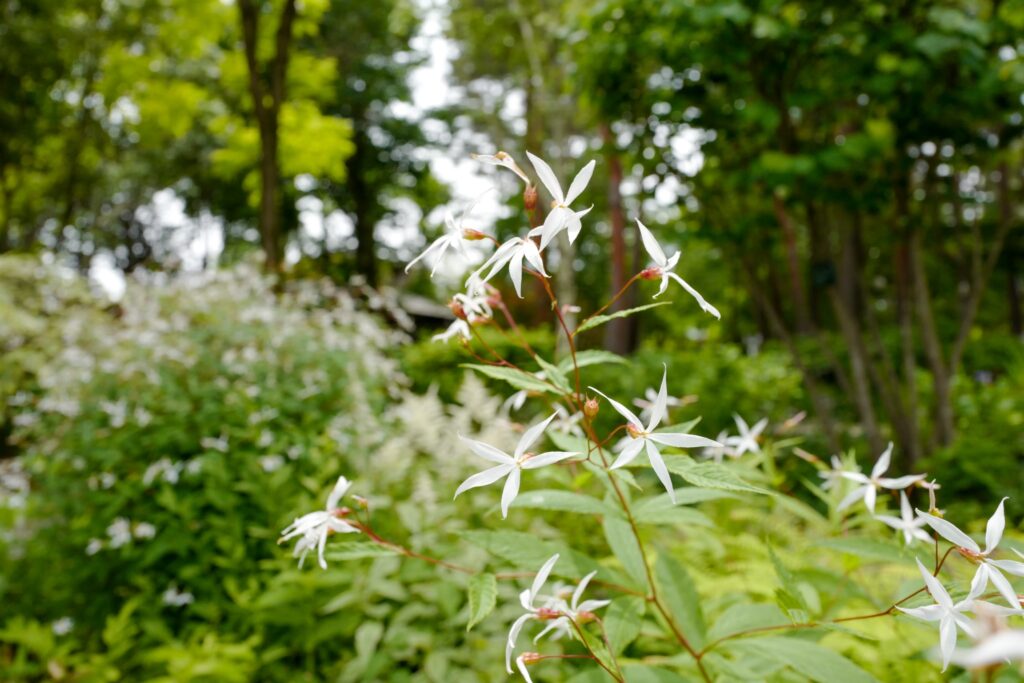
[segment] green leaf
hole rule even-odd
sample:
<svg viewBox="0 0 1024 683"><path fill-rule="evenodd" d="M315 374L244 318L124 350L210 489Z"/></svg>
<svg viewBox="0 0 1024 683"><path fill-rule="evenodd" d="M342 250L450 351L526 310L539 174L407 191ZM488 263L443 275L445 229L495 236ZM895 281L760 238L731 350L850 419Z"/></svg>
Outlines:
<svg viewBox="0 0 1024 683"><path fill-rule="evenodd" d="M578 327L574 333L575 334L592 329L604 324L613 319L626 317L640 312L660 306L672 304L671 301L652 303L606 315L600 315L589 318Z"/></svg>
<svg viewBox="0 0 1024 683"><path fill-rule="evenodd" d="M587 455L589 448L589 442L584 438L563 432L553 431L548 431L544 433L555 445L560 450L570 452L579 452Z"/></svg>
<svg viewBox="0 0 1024 683"><path fill-rule="evenodd" d="M627 359L617 354L603 350L585 350L577 352L576 357L576 362L579 368L593 365L604 364L624 364L628 363ZM558 363L558 369L567 375L573 371L573 363L571 355Z"/></svg>
<svg viewBox="0 0 1024 683"><path fill-rule="evenodd" d="M775 604L734 604L718 617L708 632L709 639L714 640L752 629L789 625L791 621Z"/></svg>
<svg viewBox="0 0 1024 683"><path fill-rule="evenodd" d="M655 566L655 579L658 585L660 594L672 619L695 649L699 650L705 645L706 629L700 598L685 567L669 554L660 554Z"/></svg>
<svg viewBox="0 0 1024 683"><path fill-rule="evenodd" d="M572 393L572 388L566 375L560 368L553 365L537 355L536 360L545 374L546 379L552 382L564 393Z"/></svg>
<svg viewBox="0 0 1024 683"><path fill-rule="evenodd" d="M325 559L329 561L342 561L360 559L392 556L396 554L394 550L371 542L353 541L343 541L329 544L328 549L325 553Z"/></svg>
<svg viewBox="0 0 1024 683"><path fill-rule="evenodd" d="M644 559L638 542L628 522L616 517L605 517L603 525L606 539L615 556L629 575L638 582L642 584L646 581L646 573Z"/></svg>
<svg viewBox="0 0 1024 683"><path fill-rule="evenodd" d="M778 557L770 545L768 549L769 555L781 585L775 592L777 603L786 612L793 623L807 623L810 618L810 610L794 576Z"/></svg>
<svg viewBox="0 0 1024 683"><path fill-rule="evenodd" d="M500 531L468 530L459 534L470 543L483 549L517 568L533 571L539 569L554 553L560 553L560 558L553 570L553 574L576 580L592 571L598 570L597 579L613 583L628 584L632 583L624 575L609 568L600 565L593 559L568 547L563 543L547 541L538 538L535 534L513 531Z"/></svg>
<svg viewBox="0 0 1024 683"><path fill-rule="evenodd" d="M527 372L507 367L476 364L462 364L461 367L471 369L492 378L504 381L516 389L537 392L558 393L557 389L551 384L539 379Z"/></svg>
<svg viewBox="0 0 1024 683"><path fill-rule="evenodd" d="M639 636L646 607L646 601L638 596L627 596L614 599L605 613L604 622L606 632L614 653L619 654L634 640Z"/></svg>
<svg viewBox="0 0 1024 683"><path fill-rule="evenodd" d="M816 545L832 550L855 556L865 560L875 562L898 563L907 559L907 552L901 546L876 539L868 538L848 537L829 539L818 542Z"/></svg>
<svg viewBox="0 0 1024 683"><path fill-rule="evenodd" d="M713 462L698 463L688 456L684 455L664 456L666 465L670 472L677 474L693 486L726 491L754 493L766 495L772 495L771 491L751 485L744 481L728 468Z"/></svg>
<svg viewBox="0 0 1024 683"><path fill-rule="evenodd" d="M469 619L466 630L471 630L473 626L480 622L494 610L496 604L497 590L497 584L496 577L489 573L476 574L471 578L468 585Z"/></svg>
<svg viewBox="0 0 1024 683"><path fill-rule="evenodd" d="M770 659L790 668L813 681L824 683L876 683L876 678L843 656L816 643L802 639L772 636L753 639L732 641L727 648L741 659L749 655L753 655Z"/></svg>
<svg viewBox="0 0 1024 683"><path fill-rule="evenodd" d="M513 507L553 510L605 516L618 514L617 510L592 497L569 491L551 489L547 490L535 490L524 493L518 496L513 503Z"/></svg>

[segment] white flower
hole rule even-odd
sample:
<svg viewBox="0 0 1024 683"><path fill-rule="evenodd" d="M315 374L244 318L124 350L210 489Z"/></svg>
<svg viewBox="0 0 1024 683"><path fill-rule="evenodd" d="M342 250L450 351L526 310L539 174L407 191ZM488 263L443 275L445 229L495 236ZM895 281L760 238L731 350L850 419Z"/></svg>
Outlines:
<svg viewBox="0 0 1024 683"><path fill-rule="evenodd" d="M568 602L560 595L561 591L556 589L555 594L545 602L542 608L563 613L555 619L534 638L534 642L553 631L552 639L556 640L566 635L576 637L571 622L581 623L589 619L594 611L608 605L610 600L590 600L580 601L583 593L590 581L598 572L594 571L584 577L572 592L571 598Z"/></svg>
<svg viewBox="0 0 1024 683"><path fill-rule="evenodd" d="M826 491L831 490L843 477L845 470L842 460L837 455L831 455L831 469L819 472L818 476L825 480L822 484L821 488Z"/></svg>
<svg viewBox="0 0 1024 683"><path fill-rule="evenodd" d="M652 387L647 387L644 392L644 398L640 398L634 399L633 404L641 409L639 416L642 421L649 420L652 414L653 408L657 398L657 391ZM666 400L666 408L670 408L679 407L684 405L688 402L676 397L668 396Z"/></svg>
<svg viewBox="0 0 1024 683"><path fill-rule="evenodd" d="M517 618L513 623L508 634L505 656L507 673L512 674L511 657L515 649L516 642L520 633L527 622L532 619L536 619L541 608L533 604L559 557L558 553L547 560L538 572L530 588L523 591L520 595L520 602L526 613ZM517 663L525 678L530 679L525 672L525 666L517 658Z"/></svg>
<svg viewBox="0 0 1024 683"><path fill-rule="evenodd" d="M722 445L707 447L703 449L702 454L703 457L714 460L716 463L721 464L725 456L732 458L738 457L736 453L728 444L730 438L726 430L722 430L715 439Z"/></svg>
<svg viewBox="0 0 1024 683"><path fill-rule="evenodd" d="M983 552L977 543L953 524L943 519L917 510L919 516L942 537L957 547L958 552L967 559L977 564L978 568L972 582L972 594L976 591L980 594L985 588L990 580L1011 607L1021 609L1021 604L1012 586L1000 570L1019 576L1024 576L1024 563L1010 560L994 560L989 557L999 544L1005 527L1004 498L999 504L996 511L988 521L986 529L986 547Z"/></svg>
<svg viewBox="0 0 1024 683"><path fill-rule="evenodd" d="M870 477L858 472L842 472L840 476L861 485L849 493L838 505L837 510L842 511L851 505L859 499L863 499L866 506L870 512L874 514L877 492L879 488L894 490L904 489L925 478L925 474L904 476L899 478L883 478L882 475L889 469L893 447L891 441L886 450L882 453L872 469Z"/></svg>
<svg viewBox="0 0 1024 683"><path fill-rule="evenodd" d="M130 521L122 517L118 517L107 527L107 533L110 538L109 544L111 548L117 548L130 543L132 538Z"/></svg>
<svg viewBox="0 0 1024 683"><path fill-rule="evenodd" d="M54 634L60 636L68 634L74 628L74 620L70 617L65 616L53 622L51 627Z"/></svg>
<svg viewBox="0 0 1024 683"><path fill-rule="evenodd" d="M563 193L560 183L549 165L545 161L527 151L528 156L540 180L552 197L553 201L551 210L547 215L543 224L531 230L529 236L541 236L540 250L542 250L563 230L567 230L569 242L574 243L582 227L581 220L593 207L577 212L569 207L586 188L592 176L596 162L591 160L579 171L570 185L567 193Z"/></svg>
<svg viewBox="0 0 1024 683"><path fill-rule="evenodd" d="M890 527L903 533L906 545L910 545L916 538L927 543L931 541L931 536L921 528L925 525L925 520L915 516L905 491L900 491L900 508L901 514L899 518L886 515L879 515L874 518Z"/></svg>
<svg viewBox="0 0 1024 683"><path fill-rule="evenodd" d="M690 294L695 298L702 309L717 318L721 318L720 312L703 298L699 293L673 271L678 263L681 253L677 251L672 257L667 258L663 250L648 228L639 219L635 219L640 230L642 241L646 250L656 265L654 269L650 271L652 276L661 278L660 288L654 298L658 297L667 289L670 278L675 280Z"/></svg>
<svg viewBox="0 0 1024 683"><path fill-rule="evenodd" d="M445 331L432 336L430 340L446 342L457 336L461 337L469 341L472 337L472 333L469 323L465 320L456 318Z"/></svg>
<svg viewBox="0 0 1024 683"><path fill-rule="evenodd" d="M473 453L484 459L500 464L469 477L456 489L455 498L466 490L491 484L502 478L507 477L502 495L501 504L502 517L506 519L509 506L519 492L522 469L536 469L581 454L577 452L547 452L539 454L530 454L526 450L538 440L548 425L558 414L554 413L547 419L531 427L524 432L511 456L488 444L458 436L469 446Z"/></svg>
<svg viewBox="0 0 1024 683"><path fill-rule="evenodd" d="M500 270L508 264L509 274L517 294L522 299L521 288L523 265L524 258L538 272L545 277L549 277L544 268L544 264L537 246L530 238L515 237L502 244L467 281L467 287L489 281ZM491 269L481 280L480 275L487 268Z"/></svg>
<svg viewBox="0 0 1024 683"><path fill-rule="evenodd" d="M175 584L171 584L162 595L162 600L164 604L176 607L182 607L192 603L195 597L190 592L184 591L180 591Z"/></svg>
<svg viewBox="0 0 1024 683"><path fill-rule="evenodd" d="M153 538L156 533L156 528L153 524L146 522L137 523L134 528L133 533L136 538L143 539Z"/></svg>
<svg viewBox="0 0 1024 683"><path fill-rule="evenodd" d="M503 151L499 151L494 155L479 155L475 154L471 155L473 159L491 165L501 166L514 172L529 187L531 184L530 180L510 155Z"/></svg>
<svg viewBox="0 0 1024 683"><path fill-rule="evenodd" d="M757 453L761 452L757 439L766 427L768 423L768 418L762 418L751 428L741 416L734 414L733 417L739 431L739 435L728 438L727 443L734 448L737 457L742 456L745 452Z"/></svg>
<svg viewBox="0 0 1024 683"><path fill-rule="evenodd" d="M93 538L88 541L85 551L87 555L94 555L99 552L104 548L104 543L100 539Z"/></svg>
<svg viewBox="0 0 1024 683"><path fill-rule="evenodd" d="M609 401L615 410L627 420L627 428L628 440L624 439L624 445L618 457L611 466L611 470L620 468L632 462L645 447L648 458L653 469L674 503L675 497L670 475L658 448L658 444L680 448L719 447L724 444L699 436L680 433L655 433L654 431L665 416L667 409L667 368L666 366L659 392L652 408L650 420L646 428L639 418L623 405L615 401L592 386L591 389Z"/></svg>
<svg viewBox="0 0 1024 683"><path fill-rule="evenodd" d="M422 252L406 265L405 271L407 273L419 261L431 254L437 255L431 273L432 278L449 248L454 249L463 257L467 255L464 242L464 222L469 216L483 195L480 196L468 206L456 220L450 212L446 212L444 219L445 223L445 233L432 243Z"/></svg>
<svg viewBox="0 0 1024 683"><path fill-rule="evenodd" d="M965 668L971 669L984 668L999 665L1014 660L1024 660L1024 630L1004 630L983 639L971 649L957 649L950 660Z"/></svg>
<svg viewBox="0 0 1024 683"><path fill-rule="evenodd" d="M299 557L299 568L303 565L306 555L315 547L318 553L318 562L322 569L327 569L324 553L327 538L330 533L358 533L359 529L335 516L337 504L352 484L344 476L340 476L328 497L324 510L312 512L295 519L293 523L283 530L279 543L287 542L293 538L298 538L293 554L294 557Z"/></svg>
<svg viewBox="0 0 1024 683"><path fill-rule="evenodd" d="M915 608L897 608L913 617L927 621L939 621L940 649L943 660L943 672L947 668L957 642L957 629L958 625L966 634L973 637L976 632L972 621L963 614L971 609L975 600L983 590L985 586L978 587L973 582L970 594L961 602L954 604L948 593L938 580L926 569L919 559L915 559L928 590L936 604Z"/></svg>

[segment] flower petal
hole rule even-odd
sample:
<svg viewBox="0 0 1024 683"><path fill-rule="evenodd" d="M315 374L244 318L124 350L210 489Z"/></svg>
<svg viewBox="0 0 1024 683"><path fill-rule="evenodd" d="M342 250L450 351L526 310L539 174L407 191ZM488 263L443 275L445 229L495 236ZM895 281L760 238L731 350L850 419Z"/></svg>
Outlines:
<svg viewBox="0 0 1024 683"><path fill-rule="evenodd" d="M672 272L667 272L666 275L670 277L680 284L689 294L695 298L702 310L712 315L717 319L721 319L721 315L718 309L705 300L703 296L678 275Z"/></svg>
<svg viewBox="0 0 1024 683"><path fill-rule="evenodd" d="M657 443L678 448L718 447L722 447L723 444L705 437L690 434L676 433L654 433L646 435L648 439Z"/></svg>
<svg viewBox="0 0 1024 683"><path fill-rule="evenodd" d="M514 459L510 456L502 451L486 443L466 438L459 435L460 440L467 444L473 453L484 459L501 464L510 464L514 463Z"/></svg>
<svg viewBox="0 0 1024 683"><path fill-rule="evenodd" d="M530 446L535 443L554 418L558 415L554 412L551 416L525 430L516 447L514 453L514 458L517 462Z"/></svg>
<svg viewBox="0 0 1024 683"><path fill-rule="evenodd" d="M1021 604L1016 592L1010 583L1002 573L996 567L987 566L988 576L992 583L1000 593L1007 601L1011 608L1021 608ZM975 598L980 596L971 596Z"/></svg>
<svg viewBox="0 0 1024 683"><path fill-rule="evenodd" d="M515 645L521 631L527 621L533 618L533 614L527 613L517 618L513 623L509 632L506 644L506 669L509 674L512 674L511 663L511 656L515 648Z"/></svg>
<svg viewBox="0 0 1024 683"><path fill-rule="evenodd" d="M531 601L538 595L544 584L547 580L554 566L557 562L560 556L557 552L548 559L540 569L535 577L530 589Z"/></svg>
<svg viewBox="0 0 1024 683"><path fill-rule="evenodd" d="M488 469L471 476L464 481L457 489L454 497L458 497L463 492L470 489L488 485L500 479L514 470L518 471L513 464L502 464Z"/></svg>
<svg viewBox="0 0 1024 683"><path fill-rule="evenodd" d="M957 638L956 625L952 618L948 616L940 620L940 648L943 664L943 672L946 670L956 646Z"/></svg>
<svg viewBox="0 0 1024 683"><path fill-rule="evenodd" d="M886 472L890 466L893 447L893 442L889 442L888 446L879 457L874 466L871 472L871 478L876 479Z"/></svg>
<svg viewBox="0 0 1024 683"><path fill-rule="evenodd" d="M663 268L667 265L667 260L664 252L659 244L649 229L637 218L636 222L640 231L642 242L647 252L656 265Z"/></svg>
<svg viewBox="0 0 1024 683"><path fill-rule="evenodd" d="M645 439L632 439L625 447L611 466L610 469L617 469L625 466L632 462L644 447Z"/></svg>
<svg viewBox="0 0 1024 683"><path fill-rule="evenodd" d="M517 250L512 256L509 261L509 274L516 293L519 298L523 298L521 292L522 272L523 254L521 250Z"/></svg>
<svg viewBox="0 0 1024 683"><path fill-rule="evenodd" d="M568 458L576 456L582 456L581 452L546 452L541 454L531 457L523 461L522 466L523 469L535 469L556 463Z"/></svg>
<svg viewBox="0 0 1024 683"><path fill-rule="evenodd" d="M933 576L924 566L918 558L915 558L918 568L928 590L932 597L938 605L946 609L952 609L953 605L952 601L948 593L936 577Z"/></svg>
<svg viewBox="0 0 1024 683"><path fill-rule="evenodd" d="M652 468L662 484L665 488L674 506L676 502L674 488L672 484L671 477L663 460L655 444L651 440L646 440L646 451Z"/></svg>
<svg viewBox="0 0 1024 683"><path fill-rule="evenodd" d="M973 552L977 553L981 552L977 543L954 525L943 519L921 511L917 510L918 515L933 529L941 536L949 542L956 546L965 548Z"/></svg>
<svg viewBox="0 0 1024 683"><path fill-rule="evenodd" d="M541 182L545 187L557 204L565 204L565 197L562 191L560 184L550 166L542 159L527 151L527 155L537 174Z"/></svg>
<svg viewBox="0 0 1024 683"><path fill-rule="evenodd" d="M595 570L583 577L573 593L571 601L571 606L574 611L579 609L578 606L582 594L593 577L596 575L597 571Z"/></svg>
<svg viewBox="0 0 1024 683"><path fill-rule="evenodd" d="M984 551L985 556L989 554L996 549L1001 539L1005 526L1004 502L1008 498L1004 497L1000 502L995 512L990 518L987 523L986 532L986 547Z"/></svg>
<svg viewBox="0 0 1024 683"><path fill-rule="evenodd" d="M501 509L503 519L507 517L509 507L519 492L521 476L521 471L517 466L509 472L503 491L501 501Z"/></svg>
<svg viewBox="0 0 1024 683"><path fill-rule="evenodd" d="M585 190L591 179L596 164L596 160L590 160L577 174L570 185L565 198L565 204L570 205Z"/></svg>
<svg viewBox="0 0 1024 683"><path fill-rule="evenodd" d="M338 503L350 487L352 483L343 476L339 476L337 481L326 501L326 511L332 511L336 508Z"/></svg>
<svg viewBox="0 0 1024 683"><path fill-rule="evenodd" d="M655 430L665 416L667 409L667 364L663 364L663 377L658 394L651 408L651 415L650 422L645 431L651 432Z"/></svg>
<svg viewBox="0 0 1024 683"><path fill-rule="evenodd" d="M639 430L643 430L643 425L639 418L628 409L628 408L607 396L592 386L588 387L600 395L608 401L616 411L635 427Z"/></svg>

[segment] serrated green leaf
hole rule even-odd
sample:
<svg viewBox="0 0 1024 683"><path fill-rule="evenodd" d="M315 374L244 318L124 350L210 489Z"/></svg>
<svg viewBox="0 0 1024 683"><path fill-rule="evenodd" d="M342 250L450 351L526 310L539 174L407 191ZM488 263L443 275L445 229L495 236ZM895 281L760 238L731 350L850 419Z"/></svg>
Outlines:
<svg viewBox="0 0 1024 683"><path fill-rule="evenodd" d="M774 604L762 603L760 604L736 604L731 606L717 618L708 633L709 639L714 640L752 629L757 629L787 625L791 623L788 617Z"/></svg>
<svg viewBox="0 0 1024 683"><path fill-rule="evenodd" d="M613 600L605 613L604 622L607 636L614 653L621 653L640 633L647 602L639 596L626 596Z"/></svg>
<svg viewBox="0 0 1024 683"><path fill-rule="evenodd" d="M551 510L556 510L604 516L611 515L618 516L618 510L592 497L573 492L554 489L547 490L534 490L519 495L513 503L513 507L518 507Z"/></svg>
<svg viewBox="0 0 1024 683"><path fill-rule="evenodd" d="M592 329L604 324L613 319L627 317L646 310L673 303L671 301L652 303L606 315L600 315L592 317L586 320L576 329L575 334Z"/></svg>
<svg viewBox="0 0 1024 683"><path fill-rule="evenodd" d="M329 544L324 558L329 561L340 561L391 556L397 554L394 550L371 542L353 541L343 541Z"/></svg>
<svg viewBox="0 0 1024 683"><path fill-rule="evenodd" d="M660 594L674 623L683 633L695 649L700 650L705 645L706 629L700 598L686 569L679 561L667 554L660 554L655 566L655 579L658 585Z"/></svg>
<svg viewBox="0 0 1024 683"><path fill-rule="evenodd" d="M898 545L872 538L847 537L849 538L837 538L820 541L816 545L836 551L855 556L868 561L897 563L906 560L908 552Z"/></svg>
<svg viewBox="0 0 1024 683"><path fill-rule="evenodd" d="M790 668L813 681L824 683L877 683L877 679L845 657L816 643L799 638L770 636L752 639L732 641L727 648L742 659L745 655L752 654L772 660Z"/></svg>
<svg viewBox="0 0 1024 683"><path fill-rule="evenodd" d="M618 517L605 517L603 525L606 539L613 553L630 576L639 583L644 583L646 579L646 573L644 559L638 542L628 522Z"/></svg>
<svg viewBox="0 0 1024 683"><path fill-rule="evenodd" d="M466 629L468 631L492 612L496 605L497 585L496 577L489 573L476 574L471 578L468 585L469 617Z"/></svg>
<svg viewBox="0 0 1024 683"><path fill-rule="evenodd" d="M486 376L506 382L516 389L537 392L559 393L555 386L537 378L531 374L523 371L501 366L495 366L476 364L462 364L461 367L474 370Z"/></svg>
<svg viewBox="0 0 1024 683"><path fill-rule="evenodd" d="M624 364L628 363L627 359L617 354L603 350L585 350L577 352L576 357L576 362L579 368L593 365L604 364ZM573 360L571 356L564 359L558 363L558 369L568 375L573 369Z"/></svg>
<svg viewBox="0 0 1024 683"><path fill-rule="evenodd" d="M771 491L752 485L744 481L727 467L711 462L698 463L688 456L684 455L671 455L664 457L665 463L670 472L677 474L693 486L726 491L754 493L765 495L772 495Z"/></svg>
<svg viewBox="0 0 1024 683"><path fill-rule="evenodd" d="M561 369L550 363L538 355L536 361L543 371L546 379L554 384L564 393L571 393L572 391L569 381Z"/></svg>

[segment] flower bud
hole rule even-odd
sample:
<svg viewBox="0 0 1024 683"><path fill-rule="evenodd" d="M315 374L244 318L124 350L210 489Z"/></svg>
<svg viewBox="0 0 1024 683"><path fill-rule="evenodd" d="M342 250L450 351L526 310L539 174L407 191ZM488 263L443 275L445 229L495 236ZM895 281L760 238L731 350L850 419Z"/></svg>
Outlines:
<svg viewBox="0 0 1024 683"><path fill-rule="evenodd" d="M532 211L536 208L538 195L536 187L531 184L527 186L523 193L523 200L526 211Z"/></svg>
<svg viewBox="0 0 1024 683"><path fill-rule="evenodd" d="M460 302L456 299L452 299L449 303L448 306L452 312L455 317L464 320L467 318L467 315L464 308Z"/></svg>
<svg viewBox="0 0 1024 683"><path fill-rule="evenodd" d="M548 608L539 608L535 614L537 619L543 621L559 619L562 615L560 611Z"/></svg>
<svg viewBox="0 0 1024 683"><path fill-rule="evenodd" d="M520 655L519 659L526 665L533 664L542 661L543 657L540 653L532 652L527 652Z"/></svg>
<svg viewBox="0 0 1024 683"><path fill-rule="evenodd" d="M630 437L634 438L634 439L642 437L642 432L636 426L629 422L626 426L626 430Z"/></svg>
<svg viewBox="0 0 1024 683"><path fill-rule="evenodd" d="M355 495L349 496L363 509L369 509L369 501L365 498L361 496Z"/></svg>
<svg viewBox="0 0 1024 683"><path fill-rule="evenodd" d="M640 273L639 278L647 280L653 280L661 278L662 274L662 269L657 266L652 266L645 269Z"/></svg>
<svg viewBox="0 0 1024 683"><path fill-rule="evenodd" d="M462 238L468 241L480 241L488 238L487 234L476 229L464 228L462 232Z"/></svg>
<svg viewBox="0 0 1024 683"><path fill-rule="evenodd" d="M579 611L576 616L577 623L581 624L585 624L596 620L597 616L593 612L585 611Z"/></svg>
<svg viewBox="0 0 1024 683"><path fill-rule="evenodd" d="M599 413L600 406L597 400L593 398L589 398L584 402L583 411L584 415L589 419L593 419Z"/></svg>

